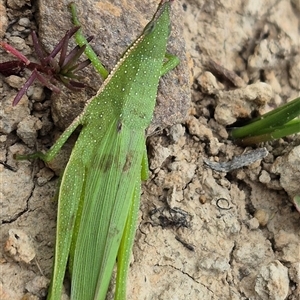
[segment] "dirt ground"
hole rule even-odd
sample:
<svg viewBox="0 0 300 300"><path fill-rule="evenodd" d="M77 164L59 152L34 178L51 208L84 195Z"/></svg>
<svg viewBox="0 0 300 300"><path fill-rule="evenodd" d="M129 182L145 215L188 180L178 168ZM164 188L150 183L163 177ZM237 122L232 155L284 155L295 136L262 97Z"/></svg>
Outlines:
<svg viewBox="0 0 300 300"><path fill-rule="evenodd" d="M129 275L128 299L277 299L300 299L300 215L293 205L293 197L300 194L300 134L252 147L242 147L235 145L228 135L227 127L242 119L262 113L299 96L300 86L300 0L236 1L175 0L173 5L174 9L170 52L177 54L182 60L181 68L166 76L160 86L170 88L165 93L161 91L159 103L173 100L171 113L164 108L166 121L158 111L151 129L156 130L148 139L150 178L143 185L139 219ZM82 108L83 103L72 103L73 99L65 89L59 97L35 84L16 107L11 106L12 100L26 79L21 77L0 75L1 106L0 133L1 206L0 249L0 299L45 299L52 268L53 249L55 242L56 203L54 199L58 184L58 173L63 161L58 160L49 167L40 161L14 161L13 154L21 152L28 153L49 147L78 112L72 108ZM32 60L33 54L30 30L38 28L42 42L52 46L69 28L59 23L60 13L56 15L46 3L40 0L34 5L28 0L0 0L0 38L5 40ZM95 47L101 37L102 59L110 70L124 49L128 46L155 11L158 1L147 1L141 6L117 0L95 2L98 9L108 9L120 25L112 25L108 19L91 29L101 31L94 39ZM119 29L105 31L106 26L123 26L125 11L128 16L135 15L127 35ZM231 160L246 153L252 153L253 159L245 164L245 155L240 158L241 164L233 165ZM105 49L114 34L118 35L115 43L119 46ZM0 62L10 60L10 56L0 49ZM60 98L66 103L64 108L53 99ZM88 15L87 22L94 23L99 21ZM63 153L68 153L73 143L69 143ZM179 125L174 121L182 119L186 112L186 117Z"/></svg>

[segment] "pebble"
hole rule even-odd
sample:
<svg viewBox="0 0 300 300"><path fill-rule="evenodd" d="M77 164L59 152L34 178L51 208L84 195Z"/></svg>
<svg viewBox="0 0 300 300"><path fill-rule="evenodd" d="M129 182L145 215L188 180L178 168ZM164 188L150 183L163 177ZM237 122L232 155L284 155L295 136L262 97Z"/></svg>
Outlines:
<svg viewBox="0 0 300 300"><path fill-rule="evenodd" d="M262 170L260 175L259 177L259 181L262 183L266 184L270 182L271 180L271 178L268 172L264 170Z"/></svg>
<svg viewBox="0 0 300 300"><path fill-rule="evenodd" d="M268 212L262 209L258 209L257 211L256 209L254 216L258 221L259 225L263 227L266 226L269 220L269 216Z"/></svg>
<svg viewBox="0 0 300 300"><path fill-rule="evenodd" d="M289 284L288 269L284 266L277 259L268 265L262 266L256 278L255 283L255 290L261 300L270 300L268 299L277 300L283 300L287 297L289 289Z"/></svg>
<svg viewBox="0 0 300 300"><path fill-rule="evenodd" d="M10 229L8 233L9 236L5 244L5 252L7 252L15 261L20 262L30 263L30 261L32 261L36 255L34 248L29 237L24 231L17 229Z"/></svg>
<svg viewBox="0 0 300 300"><path fill-rule="evenodd" d="M25 27L29 27L30 26L30 22L29 18L20 18L18 22L19 25Z"/></svg>

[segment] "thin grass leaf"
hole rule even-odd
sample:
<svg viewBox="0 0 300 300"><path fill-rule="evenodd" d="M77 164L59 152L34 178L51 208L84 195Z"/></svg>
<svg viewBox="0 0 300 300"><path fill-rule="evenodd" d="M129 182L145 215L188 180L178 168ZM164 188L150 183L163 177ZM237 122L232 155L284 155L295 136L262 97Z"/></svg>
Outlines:
<svg viewBox="0 0 300 300"><path fill-rule="evenodd" d="M299 132L300 128L299 123L296 121L289 124L295 118L300 115L300 96L290 102L267 113L251 121L246 125L239 128L235 128L231 130L231 136L235 139L241 139L245 140L247 138L263 135L262 139L264 140L268 137L271 137L268 140L276 139L283 136ZM284 129L285 126L288 129Z"/></svg>
<svg viewBox="0 0 300 300"><path fill-rule="evenodd" d="M293 120L288 123L284 125L273 128L271 132L269 132L270 130L268 129L260 131L258 135L245 137L239 140L239 143L243 145L250 145L273 140L277 139L300 132L300 120Z"/></svg>

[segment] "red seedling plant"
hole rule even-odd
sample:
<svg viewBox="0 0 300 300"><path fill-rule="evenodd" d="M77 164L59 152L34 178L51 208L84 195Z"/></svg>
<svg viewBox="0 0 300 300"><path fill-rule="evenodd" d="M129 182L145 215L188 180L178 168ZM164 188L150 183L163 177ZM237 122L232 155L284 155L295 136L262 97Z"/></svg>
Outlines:
<svg viewBox="0 0 300 300"><path fill-rule="evenodd" d="M22 97L35 80L40 81L45 86L54 92L60 93L60 89L55 85L60 82L70 89L75 91L85 87L85 86L81 81L84 77L74 74L91 63L89 59L82 62L78 62L78 59L85 50L86 46L81 47L77 46L67 54L68 43L71 37L78 31L79 27L75 27L70 29L53 50L50 54L46 52L39 41L35 32L31 33L35 51L40 63L32 62L21 53L13 47L5 42L0 41L0 46L13 55L19 60L16 60L0 63L0 73L4 75L4 76L17 75L26 68L32 71L30 76L13 100L13 106L17 105ZM55 60L56 55L60 52L59 61ZM92 37L87 40L91 41Z"/></svg>

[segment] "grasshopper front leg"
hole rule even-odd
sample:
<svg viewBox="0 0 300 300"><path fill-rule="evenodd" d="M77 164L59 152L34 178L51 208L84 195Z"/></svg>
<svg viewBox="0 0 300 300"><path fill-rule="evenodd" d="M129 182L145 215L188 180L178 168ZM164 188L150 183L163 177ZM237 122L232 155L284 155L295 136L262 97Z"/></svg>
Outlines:
<svg viewBox="0 0 300 300"><path fill-rule="evenodd" d="M80 116L78 116L70 125L59 138L55 143L48 151L47 153L37 152L32 154L24 155L16 155L16 160L34 159L38 158L44 161L44 162L48 162L54 159L57 154L68 139L78 126L82 124L82 121Z"/></svg>

